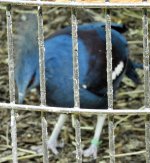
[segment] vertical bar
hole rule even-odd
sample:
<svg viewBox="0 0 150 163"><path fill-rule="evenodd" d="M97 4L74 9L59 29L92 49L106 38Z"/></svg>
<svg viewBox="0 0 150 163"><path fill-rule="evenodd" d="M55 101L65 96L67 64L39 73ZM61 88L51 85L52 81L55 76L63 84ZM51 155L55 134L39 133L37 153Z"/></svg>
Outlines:
<svg viewBox="0 0 150 163"><path fill-rule="evenodd" d="M39 58L40 80L40 85L41 101L41 106L45 106L46 104L46 93L45 70L45 50L44 43L43 26L43 22L42 9L39 5L38 7L38 36L39 52ZM47 130L47 123L44 112L41 112L41 116L42 130L42 140L43 156L43 161L44 163L48 163L49 162L48 159L48 155L47 138L48 137Z"/></svg>
<svg viewBox="0 0 150 163"><path fill-rule="evenodd" d="M111 22L110 9L106 9L106 51L107 67L107 89L108 105L108 109L112 110L113 108L113 88L112 71L112 51L111 34ZM115 163L115 144L114 127L114 119L113 115L111 115L108 117L109 121L108 127L109 133L109 151L110 159L110 163ZM107 3L109 3L109 0L104 1Z"/></svg>
<svg viewBox="0 0 150 163"><path fill-rule="evenodd" d="M74 107L79 108L80 106L79 88L79 72L78 57L78 43L77 28L78 28L77 25L77 20L76 15L77 17L77 12L75 8L72 8L71 12L72 28L72 46L73 50L72 48L73 52L73 78L74 94Z"/></svg>
<svg viewBox="0 0 150 163"><path fill-rule="evenodd" d="M71 14L72 30L72 45L73 61L73 79L74 95L74 108L80 108L79 85L79 73L78 56L78 43L77 28L77 10L75 8L71 8ZM76 158L78 163L82 163L82 152L81 141L81 137L80 120L80 115L75 115L74 118L75 125L74 123L75 131L76 147Z"/></svg>
<svg viewBox="0 0 150 163"><path fill-rule="evenodd" d="M147 9L143 9L143 57L144 73L144 96L145 108L149 108L150 106L150 96L149 79L149 48L148 31L148 18ZM145 129L145 135L146 151L146 163L150 163L150 116L148 115L146 116Z"/></svg>
<svg viewBox="0 0 150 163"><path fill-rule="evenodd" d="M7 22L7 36L8 52L8 58L9 74L9 89L10 99L10 103L14 104L15 102L15 88L14 71L14 61L13 46L13 42L12 25L12 18L11 9L11 5L8 5L7 8L6 12ZM11 112L11 131L12 147L12 155L13 163L18 163L17 156L17 135L16 122L15 111L12 107Z"/></svg>
<svg viewBox="0 0 150 163"><path fill-rule="evenodd" d="M112 50L111 35L111 22L110 9L106 9L106 51L107 67L107 83L108 91L107 89L108 101L108 109L113 109L113 87L112 72Z"/></svg>
<svg viewBox="0 0 150 163"><path fill-rule="evenodd" d="M114 128L115 128L114 125L114 118L111 114L109 117L109 125L108 123L109 131L109 151L110 159L110 163L115 163L115 143Z"/></svg>
<svg viewBox="0 0 150 163"><path fill-rule="evenodd" d="M145 129L145 136L146 150L146 163L150 163L150 116L148 115L146 116Z"/></svg>
<svg viewBox="0 0 150 163"><path fill-rule="evenodd" d="M147 109L150 105L149 100L150 99L149 94L149 49L148 34L148 22L147 9L143 9L143 57L144 73L144 94L145 102L145 106Z"/></svg>
<svg viewBox="0 0 150 163"><path fill-rule="evenodd" d="M46 105L46 86L45 82L46 84L45 79L45 51L44 42L43 27L43 20L42 9L39 5L38 7L38 36L39 52L39 58L40 74L40 87L41 99L41 103L42 105Z"/></svg>

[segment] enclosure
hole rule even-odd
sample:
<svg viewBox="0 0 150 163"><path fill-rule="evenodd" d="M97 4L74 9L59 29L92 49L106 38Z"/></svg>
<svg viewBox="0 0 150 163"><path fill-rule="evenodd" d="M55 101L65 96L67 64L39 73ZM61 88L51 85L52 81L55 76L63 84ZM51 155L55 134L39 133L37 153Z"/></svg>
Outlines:
<svg viewBox="0 0 150 163"><path fill-rule="evenodd" d="M19 0L15 1L1 0L0 30L1 40L0 44L1 48L0 53L0 108L1 112L0 117L1 121L0 136L0 162L74 162L92 162L93 158L82 157L82 148L85 148L90 142L89 138L93 132L96 122L95 115L100 114L106 114L109 122L105 124L100 140L100 144L98 150L98 156L96 161L102 163L109 162L140 162L150 162L150 134L149 107L150 103L149 98L149 31L148 26L149 20L148 15L150 4L148 1L133 1L132 3L127 1L119 2L116 0L109 2L103 2L98 0L92 1L39 1L24 1ZM89 22L106 22L107 79L108 91L108 109L80 109L78 69L78 32L77 28L78 24L83 24ZM53 33L57 29L63 28L72 24L72 34L73 48L72 46L74 73L73 79L74 83L74 108L51 107L46 105L45 75L44 50L44 39ZM40 99L35 90L29 93L25 100L25 104L18 104L16 98L15 91L14 68L14 55L13 46L15 31L17 27L17 22L24 21L26 14L31 12L37 14L38 24L39 57L40 69ZM125 77L114 98L112 87L112 72L111 29L111 22L126 24L128 29L125 35L128 41L130 53L130 57L134 59L138 62L143 62L144 70L137 70L141 79L141 83L137 85ZM71 119L72 115L75 122L73 129L71 120L65 125L60 137L65 139L65 147L59 150L60 152L57 156L47 151L47 131L49 135L56 121L56 117L61 113L66 113ZM43 148L43 153L37 153L31 148L42 144ZM73 152L76 148L76 154Z"/></svg>

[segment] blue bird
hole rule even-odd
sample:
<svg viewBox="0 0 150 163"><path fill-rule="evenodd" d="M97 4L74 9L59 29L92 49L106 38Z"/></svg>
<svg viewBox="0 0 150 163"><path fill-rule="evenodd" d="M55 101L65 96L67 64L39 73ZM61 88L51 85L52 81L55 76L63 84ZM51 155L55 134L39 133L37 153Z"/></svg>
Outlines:
<svg viewBox="0 0 150 163"><path fill-rule="evenodd" d="M25 14L27 15L23 16L23 20L22 20L15 24L16 25L15 30L16 28L16 34L14 38L14 43L15 63L15 79L18 92L18 103L23 103L24 98L26 94L26 92L30 91L33 88L35 88L39 86L39 67L38 62L39 64L38 57L38 51L39 53L38 46L37 26L37 24L36 15L32 14ZM33 25L32 23L33 21Z"/></svg>
<svg viewBox="0 0 150 163"><path fill-rule="evenodd" d="M106 52L105 23L91 23L78 26L78 38L79 60L79 70L80 92L80 102L81 108L98 109L103 108L107 108L107 95ZM73 77L72 54L72 43L71 28L67 27L55 33L45 40L45 54L46 76L46 91L47 105L59 107L74 107L73 92ZM15 75L16 85L18 89L18 99L19 103L22 103L27 91L39 87L38 43L37 40L37 23L36 16L28 13L26 17L27 20L21 24L20 29L17 30L20 37L15 43L16 60ZM111 33L112 37L112 42L113 70L112 75L114 92L116 91L124 75L125 74L136 83L140 82L138 75L135 70L136 68L141 67L132 62L129 58L129 54L127 42L125 38L121 33L126 30L123 25L113 24ZM84 156L88 156L92 155L95 159L97 155L97 148L103 124L106 116L100 115L97 118L97 123L94 135L89 148L83 152ZM48 146L52 151L53 153L58 154L57 148L59 145L57 141L60 131L68 115L61 114L48 142Z"/></svg>

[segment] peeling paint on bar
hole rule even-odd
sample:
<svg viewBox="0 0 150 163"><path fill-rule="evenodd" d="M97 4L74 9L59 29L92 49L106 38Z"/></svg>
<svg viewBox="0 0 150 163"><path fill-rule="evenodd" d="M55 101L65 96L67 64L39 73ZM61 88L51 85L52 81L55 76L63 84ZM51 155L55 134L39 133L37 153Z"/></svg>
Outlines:
<svg viewBox="0 0 150 163"><path fill-rule="evenodd" d="M113 110L113 87L112 70L112 51L111 34L111 22L110 9L106 9L106 51L107 67L107 89L108 105L108 110ZM109 139L109 151L110 159L110 163L115 163L115 146L114 127L115 129L114 124L113 119L114 121L113 115L109 115L108 119L108 123ZM109 0L104 1L107 3L109 3Z"/></svg>
<svg viewBox="0 0 150 163"><path fill-rule="evenodd" d="M107 9L106 14L106 27L105 25L106 29L106 51L107 67L107 86L108 92L107 90L108 102L108 109L113 109L113 87L112 72L112 50L111 35L111 20L110 13L109 9Z"/></svg>
<svg viewBox="0 0 150 163"><path fill-rule="evenodd" d="M109 149L110 163L115 163L115 142L114 129L115 129L114 122L114 116L113 115L109 115L108 120L109 135Z"/></svg>
<svg viewBox="0 0 150 163"><path fill-rule="evenodd" d="M9 91L10 101L10 105L15 104L15 88L14 71L14 61L13 46L13 42L12 25L12 20L11 9L11 5L8 5L7 8L6 12L7 22L7 36L8 52L8 58L9 74ZM17 156L17 136L16 121L15 112L14 108L11 108L11 132L12 148L12 155L13 163L18 163Z"/></svg>
<svg viewBox="0 0 150 163"><path fill-rule="evenodd" d="M49 162L48 155L48 149L47 145L48 139L47 124L47 122L44 116L42 115L41 117L42 121L41 119L42 125L42 138L43 152L43 163L48 163Z"/></svg>
<svg viewBox="0 0 150 163"><path fill-rule="evenodd" d="M149 36L148 29L148 14L147 9L143 9L143 57L144 73L144 95L145 101L144 99L145 107L146 108L150 106L150 94L149 77L149 47L148 34ZM145 135L146 151L146 163L150 163L150 115L146 115L145 128Z"/></svg>
<svg viewBox="0 0 150 163"><path fill-rule="evenodd" d="M149 91L150 93L149 89L150 91L149 82L149 48L148 33L148 22L147 9L143 9L143 57L144 73L144 93L145 103L145 107L149 107L150 105L150 96Z"/></svg>
<svg viewBox="0 0 150 163"><path fill-rule="evenodd" d="M72 46L73 64L73 81L74 99L74 109L79 108L80 108L80 103L79 86L79 72L78 55L78 36L77 31L78 27L77 16L77 9L73 8L71 8L71 15L72 33ZM74 126L75 130L76 148L76 159L78 163L82 163L82 155L81 138L80 120L80 115L73 115Z"/></svg>
<svg viewBox="0 0 150 163"><path fill-rule="evenodd" d="M38 36L39 52L39 60L40 76L40 88L41 102L41 106L45 106L46 104L46 90L45 73L45 50L44 43L43 26L43 20L42 9L39 5L38 8L38 16L37 14L38 22ZM48 163L49 162L48 157L48 153L47 138L48 134L47 133L47 122L45 116L45 114L42 110L41 115L42 131L42 140L43 156L43 161L44 163Z"/></svg>
<svg viewBox="0 0 150 163"><path fill-rule="evenodd" d="M39 59L40 75L40 87L41 99L41 103L42 105L46 105L46 89L45 82L46 84L45 79L45 50L44 43L43 28L43 23L42 8L38 7L38 36L39 52Z"/></svg>
<svg viewBox="0 0 150 163"><path fill-rule="evenodd" d="M150 163L150 115L146 115L145 128L145 136L146 150L146 163Z"/></svg>
<svg viewBox="0 0 150 163"><path fill-rule="evenodd" d="M77 13L76 9L71 9L71 13L72 27L72 45L73 61L73 79L74 95L74 106L75 108L78 107L76 108L80 107L79 89L79 71L78 56L78 42L77 27L77 20L76 15L77 17Z"/></svg>

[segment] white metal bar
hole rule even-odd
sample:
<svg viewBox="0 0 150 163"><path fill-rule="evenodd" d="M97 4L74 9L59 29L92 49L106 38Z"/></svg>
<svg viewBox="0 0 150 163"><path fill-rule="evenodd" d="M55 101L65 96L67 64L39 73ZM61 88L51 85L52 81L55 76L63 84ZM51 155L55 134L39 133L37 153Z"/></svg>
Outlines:
<svg viewBox="0 0 150 163"><path fill-rule="evenodd" d="M77 9L73 8L71 8L71 15L72 33L72 46L73 64L73 80L74 98L74 109L79 108L80 108L80 103L79 86L79 72L78 55L78 39L77 28L78 30L77 21ZM81 137L80 120L80 115L73 115L74 126L75 130L76 148L76 159L78 163L82 163L82 152L81 141Z"/></svg>
<svg viewBox="0 0 150 163"><path fill-rule="evenodd" d="M9 78L10 104L4 103L0 103L0 109L11 109L11 126L12 148L13 162L16 163L18 162L17 157L17 132L16 125L15 110L23 110L42 111L42 127L43 149L44 153L43 160L44 163L48 163L47 137L47 123L43 111L46 112L69 113L74 114L109 114L109 139L110 159L110 163L115 163L115 149L114 130L113 115L116 114L124 115L127 114L134 114L147 115L145 126L146 155L146 159L147 163L150 163L150 119L148 114L150 114L150 99L149 76L149 56L148 33L148 24L147 9L143 9L144 12L143 17L143 53L144 75L145 110L113 110L113 97L112 74L112 56L111 33L111 19L109 9L107 9L106 18L106 38L107 60L107 73L108 95L108 110L86 109L80 110L79 85L79 78L78 55L77 27L76 9L73 7L100 8L150 8L150 2L132 3L93 3L69 2L51 2L47 1L41 2L42 1L37 1L7 0L1 0L0 3L8 5L9 4L31 6L38 6L38 20L39 52L40 78L41 100L41 106L21 105L15 104L15 93L14 70L13 47L12 29L11 6L9 5L6 10L7 20L7 28L8 48L9 70ZM74 89L74 108L46 107L46 99L45 76L45 69L44 48L43 25L42 10L40 6L72 7L72 20L73 60L73 65L74 69L73 73ZM81 138L81 134L79 116L81 115L76 115L75 118L76 142L77 156L77 162L81 163L82 161Z"/></svg>
<svg viewBox="0 0 150 163"><path fill-rule="evenodd" d="M108 105L108 110L113 110L113 88L112 71L112 51L111 34L111 22L110 9L106 9L106 52L107 68L107 89ZM110 163L115 163L115 145L114 128L113 115L109 115L108 119L108 123L109 139L109 151L110 159ZM106 4L108 1L109 0L106 0Z"/></svg>
<svg viewBox="0 0 150 163"><path fill-rule="evenodd" d="M106 27L105 25L106 29L106 52L107 68L107 89L108 105L108 109L113 109L113 87L112 72L112 50L111 35L111 20L110 11L108 8L106 11Z"/></svg>
<svg viewBox="0 0 150 163"><path fill-rule="evenodd" d="M42 141L43 155L43 163L48 163L49 162L48 155L48 143L47 145L48 139L47 124L46 118L45 117L42 111L41 115L42 113L41 117L42 131Z"/></svg>
<svg viewBox="0 0 150 163"><path fill-rule="evenodd" d="M40 75L40 86L41 102L41 106L45 106L46 104L46 89L45 72L45 50L44 43L43 26L43 20L42 9L39 5L38 7L38 36L39 52L39 59ZM41 113L42 132L42 140L43 156L43 161L44 163L48 163L49 162L48 157L48 149L47 142L48 138L47 129L47 123L43 110Z"/></svg>
<svg viewBox="0 0 150 163"><path fill-rule="evenodd" d="M146 163L150 163L150 115L146 115L145 128L145 136L146 150Z"/></svg>
<svg viewBox="0 0 150 163"><path fill-rule="evenodd" d="M7 4L5 5L10 4L14 5L31 6L40 6L49 7L47 6L56 7L71 7L84 8L82 7L91 8L150 8L150 2L140 2L134 3L128 2L130 3L94 3L90 2L92 3L82 2L60 2L44 1L32 1L24 0L26 1L22 0L1 0L0 3L3 4Z"/></svg>
<svg viewBox="0 0 150 163"><path fill-rule="evenodd" d="M7 22L7 36L8 52L8 58L9 74L9 87L10 101L10 105L13 104L15 104L15 88L14 71L14 61L13 46L13 42L12 25L12 18L11 9L11 5L8 5L7 8L6 12ZM17 156L17 136L16 121L15 112L14 108L11 108L11 131L12 147L12 153L13 163L18 163Z"/></svg>
<svg viewBox="0 0 150 163"><path fill-rule="evenodd" d="M77 24L77 13L76 9L71 9L71 14L72 30L72 45L73 61L73 81L74 97L74 106L75 108L79 108L80 107L79 86L79 72L78 57L78 42L77 27L78 29Z"/></svg>
<svg viewBox="0 0 150 163"><path fill-rule="evenodd" d="M113 115L109 115L108 119L109 123L108 121L109 135L109 149L110 163L115 163L115 143L114 128L115 128L114 121L114 116Z"/></svg>
<svg viewBox="0 0 150 163"><path fill-rule="evenodd" d="M41 105L46 105L46 87L45 82L46 84L45 79L45 50L44 43L43 28L43 23L42 8L40 7L38 7L38 36L39 52L39 62L40 78L40 87L41 101Z"/></svg>
<svg viewBox="0 0 150 163"><path fill-rule="evenodd" d="M7 109L12 109L12 108L16 110L20 110L37 111L52 112L56 113L73 114L91 114L95 115L100 114L117 115L143 115L150 114L150 108L146 108L143 110L127 109L120 110L120 109L107 110L105 109L85 109L75 108L77 109L71 108L54 107L46 106L41 106L29 105L13 104L4 103L0 103L0 110Z"/></svg>
<svg viewBox="0 0 150 163"><path fill-rule="evenodd" d="M148 27L148 14L147 9L143 9L143 57L144 73L144 90L145 106L146 108L150 106L150 94L149 77L149 43L148 34L149 36ZM145 135L146 151L146 163L150 163L150 115L146 115L145 128Z"/></svg>
<svg viewBox="0 0 150 163"><path fill-rule="evenodd" d="M147 9L143 9L143 59L144 75L144 93L145 103L145 107L149 107L150 105L150 101L149 103L150 98L150 94L148 93L150 93L149 80L149 49L148 34L148 22Z"/></svg>

